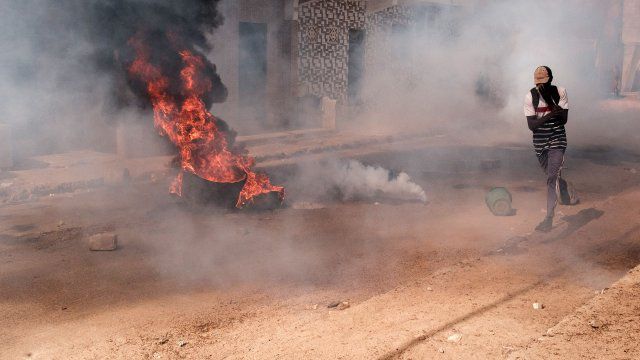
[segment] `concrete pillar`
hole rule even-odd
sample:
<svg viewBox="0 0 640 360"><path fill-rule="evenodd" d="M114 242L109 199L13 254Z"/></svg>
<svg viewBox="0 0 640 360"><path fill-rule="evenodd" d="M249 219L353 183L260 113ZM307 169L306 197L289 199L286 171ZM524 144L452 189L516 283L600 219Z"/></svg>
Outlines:
<svg viewBox="0 0 640 360"><path fill-rule="evenodd" d="M239 116L238 112L239 100L239 91L238 87L239 71L238 65L239 61L239 17L240 1L236 0L225 0L220 3L220 10L224 17L224 24L219 28L215 30L211 36L212 50L208 55L212 62L216 65L223 82L228 90L228 95L227 99L224 103L214 104L211 110L213 114L227 121L235 127L238 125Z"/></svg>
<svg viewBox="0 0 640 360"><path fill-rule="evenodd" d="M127 130L122 122L119 122L116 127L116 154L121 158L127 158L131 152L128 148L127 134Z"/></svg>
<svg viewBox="0 0 640 360"><path fill-rule="evenodd" d="M330 130L336 130L336 100L328 98L326 96L322 98L321 108L322 116L322 128Z"/></svg>
<svg viewBox="0 0 640 360"><path fill-rule="evenodd" d="M622 92L628 92L632 91L633 83L639 70L640 64L640 0L624 0L623 9L623 20L622 41L624 45L624 53L622 74L621 83L621 88Z"/></svg>
<svg viewBox="0 0 640 360"><path fill-rule="evenodd" d="M8 124L0 124L0 169L10 168L13 166L12 143L11 133L10 128Z"/></svg>
<svg viewBox="0 0 640 360"><path fill-rule="evenodd" d="M624 51L623 68L621 80L621 90L624 94L624 92L631 92L634 81L639 70L640 62L640 44L624 44Z"/></svg>

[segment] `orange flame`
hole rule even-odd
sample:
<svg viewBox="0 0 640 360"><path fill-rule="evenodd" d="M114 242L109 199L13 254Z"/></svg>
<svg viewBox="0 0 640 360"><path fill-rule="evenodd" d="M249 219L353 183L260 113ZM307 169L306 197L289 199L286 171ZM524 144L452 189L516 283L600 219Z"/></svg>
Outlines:
<svg viewBox="0 0 640 360"><path fill-rule="evenodd" d="M137 35L128 42L134 48L136 57L128 69L130 73L145 83L147 92L154 110L154 124L162 136L166 136L179 148L181 171L171 184L170 192L182 197L183 172L189 172L209 181L223 183L245 182L237 200L236 207L240 208L252 202L256 196L273 192L277 193L281 202L284 200L284 188L272 185L267 175L250 170L256 164L252 157L236 153L230 148L224 133L216 126L216 118L207 110L202 98L211 90L212 82L199 72L204 66L203 58L187 50L178 51L184 65L180 73L182 85L181 91L183 99L181 104L168 93L169 79L162 74L161 69L150 62L148 50L141 36Z"/></svg>

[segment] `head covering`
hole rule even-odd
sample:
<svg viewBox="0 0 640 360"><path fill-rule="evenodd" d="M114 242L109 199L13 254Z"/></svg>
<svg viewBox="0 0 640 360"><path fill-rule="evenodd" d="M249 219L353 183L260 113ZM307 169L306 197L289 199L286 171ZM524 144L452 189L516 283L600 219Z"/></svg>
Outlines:
<svg viewBox="0 0 640 360"><path fill-rule="evenodd" d="M535 70L534 75L534 83L536 86L542 84L546 84L551 83L551 82L553 78L552 72L550 68L546 66L540 66Z"/></svg>

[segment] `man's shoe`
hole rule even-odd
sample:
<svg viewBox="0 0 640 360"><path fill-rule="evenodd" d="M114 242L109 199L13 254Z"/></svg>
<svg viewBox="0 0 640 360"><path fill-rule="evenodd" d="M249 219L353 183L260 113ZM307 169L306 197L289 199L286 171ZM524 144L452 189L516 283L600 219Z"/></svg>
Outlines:
<svg viewBox="0 0 640 360"><path fill-rule="evenodd" d="M535 230L537 231L544 232L548 232L552 229L553 217L545 217L545 219L540 223L536 226Z"/></svg>

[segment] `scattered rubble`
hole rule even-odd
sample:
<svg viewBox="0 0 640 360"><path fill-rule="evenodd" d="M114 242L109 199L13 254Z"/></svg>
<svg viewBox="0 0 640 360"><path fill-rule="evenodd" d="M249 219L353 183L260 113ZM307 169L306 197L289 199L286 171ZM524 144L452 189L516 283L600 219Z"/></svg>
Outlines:
<svg viewBox="0 0 640 360"><path fill-rule="evenodd" d="M544 309L545 308L544 304L538 302L536 302L532 304L533 308L533 309L538 310Z"/></svg>
<svg viewBox="0 0 640 360"><path fill-rule="evenodd" d="M350 307L350 303L347 301L336 301L329 303L327 306L327 308L334 308L338 310L344 310Z"/></svg>
<svg viewBox="0 0 640 360"><path fill-rule="evenodd" d="M327 306L327 308L334 308L338 306L341 302L342 301L336 301L329 303Z"/></svg>
<svg viewBox="0 0 640 360"><path fill-rule="evenodd" d="M324 204L318 203L309 202L303 201L299 201L301 202L296 202L292 204L292 208L298 210L309 210L322 209L326 207Z"/></svg>
<svg viewBox="0 0 640 360"><path fill-rule="evenodd" d="M99 233L101 234L96 234L89 237L89 247L91 251L114 251L117 247L117 234L111 233Z"/></svg>
<svg viewBox="0 0 640 360"><path fill-rule="evenodd" d="M449 342L451 342L456 343L462 340L462 335L458 333L455 333L451 335L447 338L448 343Z"/></svg>

